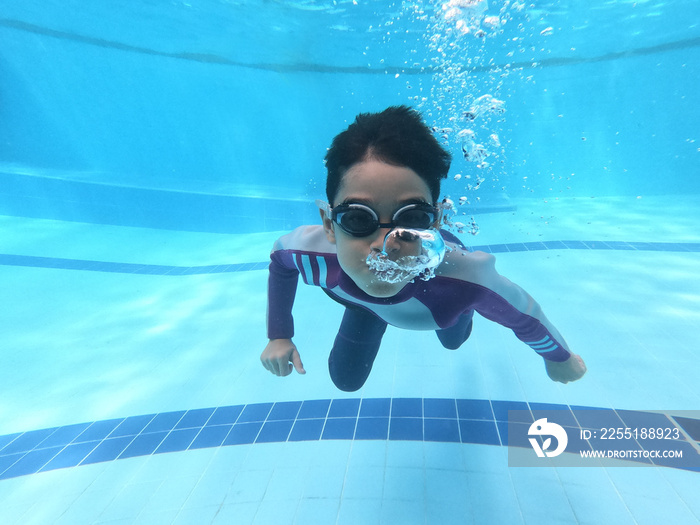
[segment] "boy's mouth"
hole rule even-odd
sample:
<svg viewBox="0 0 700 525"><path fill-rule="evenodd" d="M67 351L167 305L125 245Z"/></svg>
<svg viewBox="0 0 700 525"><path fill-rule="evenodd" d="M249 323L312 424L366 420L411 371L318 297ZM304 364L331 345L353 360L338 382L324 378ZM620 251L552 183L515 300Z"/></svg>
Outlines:
<svg viewBox="0 0 700 525"><path fill-rule="evenodd" d="M399 240L408 241L421 241L420 254L400 257L396 260L391 260L385 251L370 253L366 259L366 263L370 271L378 280L392 284L399 283L412 280L419 276L424 280L428 280L435 276L435 270L442 261L445 253L446 247L439 231L433 229L421 231L406 229L397 229L386 236L394 234Z"/></svg>
<svg viewBox="0 0 700 525"><path fill-rule="evenodd" d="M410 256L403 257L395 261L390 260L388 257L382 254L372 254L367 257L366 262L370 271L378 280L392 284L398 283L413 279L421 273L426 267L416 260L420 257Z"/></svg>

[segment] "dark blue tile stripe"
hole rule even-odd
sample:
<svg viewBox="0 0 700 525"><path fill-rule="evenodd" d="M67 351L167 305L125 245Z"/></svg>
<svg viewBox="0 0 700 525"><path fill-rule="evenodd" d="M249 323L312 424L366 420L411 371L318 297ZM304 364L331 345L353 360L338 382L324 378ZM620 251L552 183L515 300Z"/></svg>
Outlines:
<svg viewBox="0 0 700 525"><path fill-rule="evenodd" d="M126 263L61 258L5 254L0 254L0 265L104 272L134 274L176 276L242 272L268 269L268 261L259 262L185 267L181 266ZM623 242L619 241L564 241L529 242L472 246L470 250L491 253L502 253L547 250L617 250L635 251L700 252L700 243Z"/></svg>
<svg viewBox="0 0 700 525"><path fill-rule="evenodd" d="M556 409L558 422L572 429L598 428L602 423L611 427L651 427L668 426L671 420L658 413L539 403L470 399L402 398L357 398L252 404L171 412L78 424L0 436L0 480L57 469L147 455L241 444L328 440L400 440L506 445L509 411L519 411L517 421L510 412L510 424L529 428L530 424ZM672 444L684 450L684 466L666 465L700 472L700 455L695 448L700 444L684 440ZM700 420L676 417L676 425L696 440L695 430L700 428ZM648 443L650 449L659 449L659 440ZM578 436L578 431L571 431L570 436ZM658 465L664 465L663 460L653 461ZM595 422L589 416L595 411Z"/></svg>
<svg viewBox="0 0 700 525"><path fill-rule="evenodd" d="M526 242L517 243L471 246L471 251L483 251L489 253L499 253L546 250L604 250L649 251L682 252L700 252L700 243L681 243L647 242L601 241L582 241L563 240L559 241Z"/></svg>
<svg viewBox="0 0 700 525"><path fill-rule="evenodd" d="M40 268L48 268L68 270L77 270L116 273L175 276L182 275L194 275L261 270L268 269L269 262L260 262L216 265L194 266L190 267L178 266L128 263L122 263L103 261L85 260L5 254L0 254L0 265Z"/></svg>

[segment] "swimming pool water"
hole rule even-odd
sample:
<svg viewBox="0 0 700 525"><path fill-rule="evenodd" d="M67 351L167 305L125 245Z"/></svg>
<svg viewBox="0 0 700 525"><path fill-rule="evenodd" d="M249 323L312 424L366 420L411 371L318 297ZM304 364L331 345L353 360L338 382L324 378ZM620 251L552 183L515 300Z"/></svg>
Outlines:
<svg viewBox="0 0 700 525"><path fill-rule="evenodd" d="M241 236L131 229L120 227L3 217L4 249L16 258L3 260L6 330L8 367L3 369L3 459L13 463L25 456L19 444L35 440L34 456L3 468L3 521L21 523L201 523L435 523L530 522L547 518L567 524L611 520L622 523L650 523L670 517L681 524L697 522L697 472L664 467L508 468L506 447L500 446L498 416L444 414L445 406L498 408L502 406L589 406L625 410L695 410L698 405L695 325L700 291L691 277L698 260L697 199L668 199L596 199L551 203L552 219L546 227L531 217L543 204L520 202L515 212L485 216L484 246L497 252L499 269L537 296L571 345L586 358L590 371L582 381L565 386L550 382L537 358L501 328L478 320L470 342L455 353L439 348L432 333L388 331L370 380L358 393L346 394L333 389L326 370L327 347L342 312L311 287L300 287L296 310L299 346L308 374L281 379L268 374L257 361L263 342L265 269L259 268L275 235ZM586 217L597 217L597 237L589 239ZM244 405L251 408L250 416L239 420Z"/></svg>
<svg viewBox="0 0 700 525"><path fill-rule="evenodd" d="M457 21L446 13L466 2L236 2L217 0L94 4L30 0L4 6L0 22L3 117L0 127L0 355L0 523L87 523L385 524L484 523L700 523L698 354L700 310L700 198L697 128L698 3L688 0L577 5L569 2L489 2L486 12L506 21L481 41L454 37ZM356 393L343 393L332 386L325 362L343 310L318 290L300 285L294 311L305 376L273 377L258 362L265 340L267 258L278 235L318 217L313 201L323 195L323 156L330 140L357 113L405 103L418 106L454 150L455 162L444 190L479 227L479 236L462 236L468 246L496 254L498 270L531 292L590 370L581 381L566 385L550 382L538 357L503 328L478 318L470 340L456 352L443 350L432 333L388 329L369 381ZM528 423L551 408L583 421L583 408L609 409L618 423L667 421L683 431L684 468L628 462L590 467L510 467L506 443L508 408L529 410ZM506 108L470 127L479 141L464 143L456 138L478 101L496 99ZM463 158L462 145L474 154L479 143L490 152L481 168Z"/></svg>

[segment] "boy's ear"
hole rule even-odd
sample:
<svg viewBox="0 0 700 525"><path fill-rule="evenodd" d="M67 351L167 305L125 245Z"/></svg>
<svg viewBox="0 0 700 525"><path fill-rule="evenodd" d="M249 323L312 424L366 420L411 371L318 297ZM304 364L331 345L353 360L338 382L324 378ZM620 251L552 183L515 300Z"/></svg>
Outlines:
<svg viewBox="0 0 700 525"><path fill-rule="evenodd" d="M320 213L325 234L328 240L331 244L336 244L335 234L332 221L326 214L325 210L321 209Z"/></svg>

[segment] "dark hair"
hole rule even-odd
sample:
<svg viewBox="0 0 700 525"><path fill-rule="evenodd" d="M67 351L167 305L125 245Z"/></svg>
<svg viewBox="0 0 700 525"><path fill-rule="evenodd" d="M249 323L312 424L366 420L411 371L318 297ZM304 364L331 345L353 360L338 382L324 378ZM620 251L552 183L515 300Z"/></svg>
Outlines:
<svg viewBox="0 0 700 525"><path fill-rule="evenodd" d="M441 179L446 178L451 164L451 155L438 142L417 111L407 106L392 106L379 113L360 113L349 127L334 138L325 158L327 171L326 192L329 203L332 206L344 175L352 166L365 160L373 159L397 166L409 168L422 178L428 186L434 203L439 199Z"/></svg>

